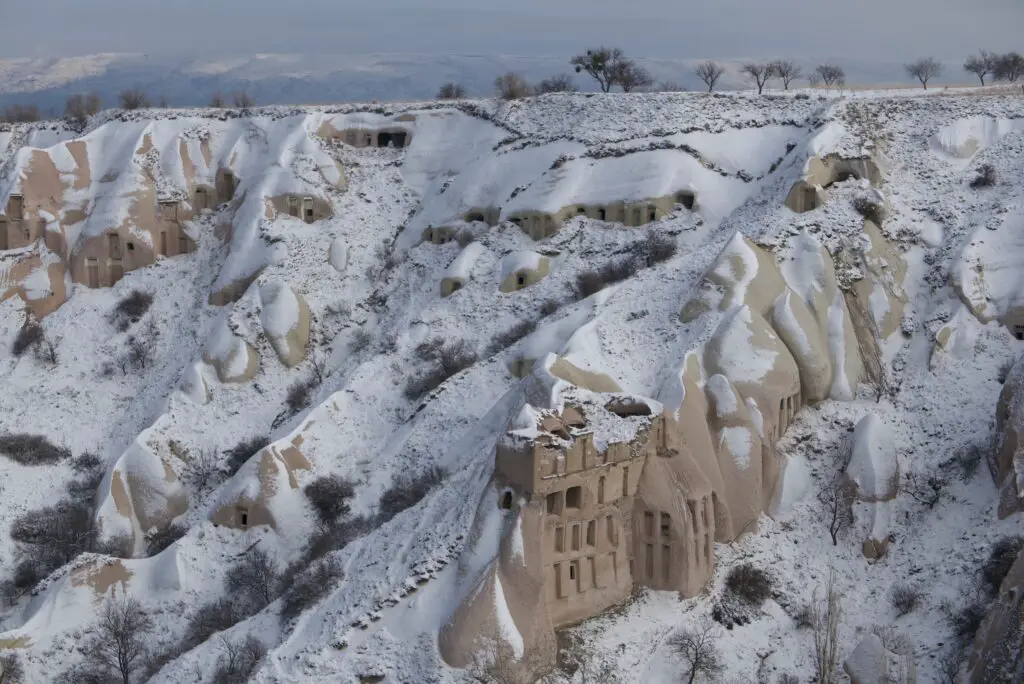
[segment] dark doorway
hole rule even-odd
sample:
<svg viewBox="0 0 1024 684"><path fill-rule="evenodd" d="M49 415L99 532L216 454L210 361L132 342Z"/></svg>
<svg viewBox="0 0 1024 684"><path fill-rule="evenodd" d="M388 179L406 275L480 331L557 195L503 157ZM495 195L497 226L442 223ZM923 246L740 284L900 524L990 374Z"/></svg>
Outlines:
<svg viewBox="0 0 1024 684"><path fill-rule="evenodd" d="M511 509L512 505L512 492L506 491L502 497L501 507L506 510Z"/></svg>
<svg viewBox="0 0 1024 684"><path fill-rule="evenodd" d="M378 139L377 146L382 148L389 147L392 142L392 134L387 132L382 132L378 134Z"/></svg>

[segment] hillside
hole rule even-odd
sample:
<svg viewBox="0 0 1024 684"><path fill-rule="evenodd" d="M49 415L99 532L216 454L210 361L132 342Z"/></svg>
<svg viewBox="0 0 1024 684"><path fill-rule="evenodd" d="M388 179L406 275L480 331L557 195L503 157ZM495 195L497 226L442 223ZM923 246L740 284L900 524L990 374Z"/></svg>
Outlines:
<svg viewBox="0 0 1024 684"><path fill-rule="evenodd" d="M811 680L814 630L800 627L800 609L820 597L831 571L842 603L840 664L878 627L893 627L911 645L918 681L939 681L950 652L967 661L947 617L972 601L978 570L999 538L1024 532L994 483L1009 467L998 459L997 400L1024 333L1020 295L1024 100L1010 95L890 96L869 92L847 99L800 95L553 95L523 101L260 109L248 114L207 110L107 111L76 132L60 124L0 128L0 337L0 433L43 435L57 450L0 437L0 574L7 600L0 627L0 653L17 653L29 681L50 681L78 665L106 596L131 594L151 617L148 665L131 681L211 681L233 645L253 636L267 648L250 681L467 681L483 637L509 662L489 670L500 681L532 681L554 666L555 628L562 653L550 682L670 682L687 672L669 637L714 613L725 681ZM599 602L562 606L548 585L550 506L541 495L559 477L571 478L576 444L622 480L622 534L639 546L650 510L671 518L673 543L699 533L694 497L709 501L706 559L664 561L671 582L640 581L640 555L613 556L616 583ZM35 518L82 526L68 559L42 553L24 515L49 507ZM741 563L767 571L773 588L760 606L738 605L725 579ZM829 486L843 476L855 484L852 523L830 536ZM262 551L287 578L260 595L238 585L238 566L259 564ZM921 592L915 609L898 616L888 592L903 583ZM201 630L195 617L224 596L232 603ZM537 444L550 475L521 465ZM346 484L316 497L312 484L332 475Z"/></svg>

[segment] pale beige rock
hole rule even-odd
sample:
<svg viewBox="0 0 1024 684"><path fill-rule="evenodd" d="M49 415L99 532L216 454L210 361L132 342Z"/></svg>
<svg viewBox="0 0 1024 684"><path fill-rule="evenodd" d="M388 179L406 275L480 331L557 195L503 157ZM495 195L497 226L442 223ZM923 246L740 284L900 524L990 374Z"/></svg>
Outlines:
<svg viewBox="0 0 1024 684"><path fill-rule="evenodd" d="M966 684L987 684L995 682L1019 682L1024 671L1024 550L1018 556L1003 581L998 594L976 634L968 665Z"/></svg>

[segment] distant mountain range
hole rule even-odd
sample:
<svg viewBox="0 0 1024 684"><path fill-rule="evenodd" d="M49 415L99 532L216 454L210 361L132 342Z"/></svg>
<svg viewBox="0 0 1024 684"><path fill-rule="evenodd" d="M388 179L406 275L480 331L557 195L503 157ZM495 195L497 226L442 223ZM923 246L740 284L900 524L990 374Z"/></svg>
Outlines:
<svg viewBox="0 0 1024 684"><path fill-rule="evenodd" d="M558 74L572 74L568 56L401 54L325 54L319 55L275 54L239 55L213 59L176 58L138 54L99 54L68 58L32 58L0 60L0 107L12 104L37 104L44 112L59 113L69 95L78 92L98 92L108 106L114 104L121 90L138 87L146 91L155 103L163 99L172 106L206 105L215 91L224 93L229 101L232 93L244 90L259 104L302 104L378 100L385 101L431 99L441 84L450 81L461 83L472 97L492 95L495 75L515 70L532 82ZM842 61L849 84L912 85L901 64L888 62ZM692 90L703 90L703 86L693 73L693 66L701 60L640 59L658 82L670 82ZM730 66L718 88L732 89L749 87L738 71L743 58L718 60ZM948 63L945 73L947 82L970 83L959 64ZM584 76L575 77L580 90L594 90L593 82ZM807 62L804 69L810 70L815 64Z"/></svg>

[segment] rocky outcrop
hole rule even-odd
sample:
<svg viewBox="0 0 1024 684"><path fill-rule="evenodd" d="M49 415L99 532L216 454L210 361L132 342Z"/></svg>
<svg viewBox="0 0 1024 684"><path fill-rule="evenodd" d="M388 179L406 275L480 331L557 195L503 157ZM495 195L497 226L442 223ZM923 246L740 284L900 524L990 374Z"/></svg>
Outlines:
<svg viewBox="0 0 1024 684"><path fill-rule="evenodd" d="M1024 509L1024 362L1018 359L1005 380L996 406L996 419L999 441L994 474L999 492L998 516L1003 518Z"/></svg>
<svg viewBox="0 0 1024 684"><path fill-rule="evenodd" d="M210 516L211 521L215 524L243 530L255 526L268 526L278 531L279 518L302 519L302 513L305 503L298 489L296 470L310 470L311 465L301 451L302 437L297 435L292 441L268 446L252 457L221 492Z"/></svg>
<svg viewBox="0 0 1024 684"><path fill-rule="evenodd" d="M310 336L310 311L305 299L285 283L278 281L270 281L259 289L262 308L260 318L266 336L281 362L288 367L293 367L305 358Z"/></svg>
<svg viewBox="0 0 1024 684"><path fill-rule="evenodd" d="M850 679L851 684L916 684L917 680L913 655L905 641L901 640L897 650L903 651L898 653L888 648L881 637L873 633L860 642L856 648L844 662L843 669Z"/></svg>
<svg viewBox="0 0 1024 684"><path fill-rule="evenodd" d="M829 154L822 157L812 155L807 161L802 178L792 187L785 201L785 205L794 212L800 213L810 211L823 205L827 197L827 189L836 182L842 182L850 178L867 180L874 186L880 185L883 177L883 171L876 157L845 158L835 154Z"/></svg>
<svg viewBox="0 0 1024 684"><path fill-rule="evenodd" d="M974 646L968 666L968 675L966 680L967 684L987 684L991 682L1018 682L1024 680L1024 551L1021 551L1003 581L998 596L990 608L975 637Z"/></svg>
<svg viewBox="0 0 1024 684"><path fill-rule="evenodd" d="M850 456L845 471L845 476L850 483L857 499L863 503L870 520L870 533L862 545L863 556L875 561L888 551L892 504L899 491L900 474L893 437L889 428L875 414L866 414L856 425L852 436Z"/></svg>
<svg viewBox="0 0 1024 684"><path fill-rule="evenodd" d="M516 292L538 282L548 275L550 268L550 261L548 257L529 251L511 253L502 262L500 291L504 293Z"/></svg>
<svg viewBox="0 0 1024 684"><path fill-rule="evenodd" d="M260 367L260 357L257 351L247 342L232 331L226 319L220 323L218 328L211 337L209 345L203 357L204 362L212 365L216 371L221 383L238 383L245 382L256 376Z"/></svg>

